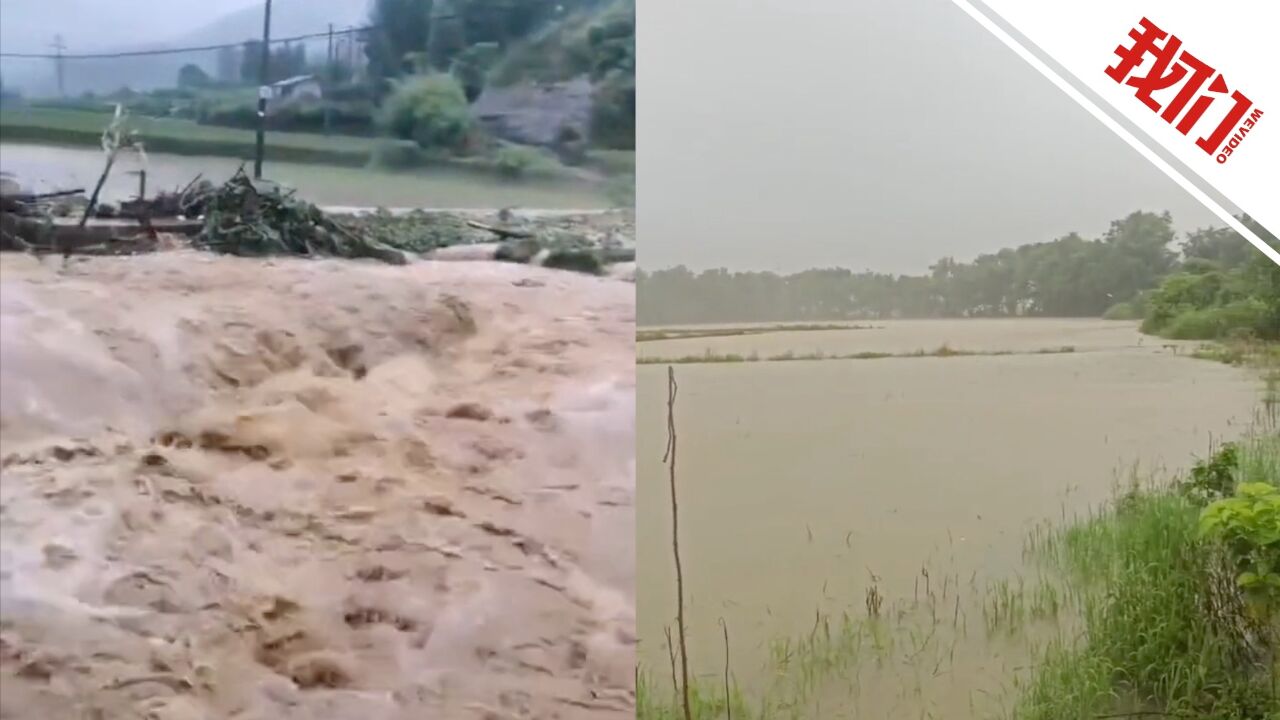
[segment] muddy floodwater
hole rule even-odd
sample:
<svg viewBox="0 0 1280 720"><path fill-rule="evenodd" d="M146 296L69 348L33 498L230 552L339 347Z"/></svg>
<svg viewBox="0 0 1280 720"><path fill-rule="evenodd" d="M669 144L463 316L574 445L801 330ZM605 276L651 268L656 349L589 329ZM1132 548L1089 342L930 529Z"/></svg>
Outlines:
<svg viewBox="0 0 1280 720"><path fill-rule="evenodd" d="M9 252L0 262L0 718L101 718L291 720L556 717L571 720L632 717L635 652L633 597L634 289L626 282L505 263L415 263L401 267L339 260L247 259L177 251L119 258L39 259Z"/></svg>
<svg viewBox="0 0 1280 720"><path fill-rule="evenodd" d="M942 346L1008 355L817 361L677 364L678 478L692 664L712 687L720 688L724 654L721 618L731 631L732 674L746 689L759 690L779 665L804 655L790 639L829 635L844 617L866 618L875 602L889 626L874 643L883 646L819 683L809 716L828 718L987 717L1001 709L1026 671L1029 628L1002 628L989 622L993 597L1011 588L1038 593L1023 547L1033 527L1090 512L1133 475L1166 477L1209 451L1214 440L1237 438L1250 425L1259 399L1259 382L1247 371L1188 357L1188 347L1143 337L1132 323L1095 320L873 321L870 329L776 333L640 343L640 354L653 358L711 354L910 352ZM667 365L641 365L638 375L638 604L643 663L665 693L671 678L663 627L674 625L675 597L666 467L661 463L666 443ZM1037 354L1042 348L1074 348L1073 352Z"/></svg>
<svg viewBox="0 0 1280 720"><path fill-rule="evenodd" d="M415 207L438 209L525 207L564 209L591 209L608 206L604 197L583 182L505 182L470 172L441 169L412 173L398 173L321 165L268 161L264 166L265 177L295 189L308 200L323 205L354 206ZM9 173L35 191L93 187L102 171L104 156L100 150L11 143L0 144L0 171ZM148 193L183 188L199 174L217 183L226 180L241 166L252 172L252 161L223 157L185 156L149 153L145 165L148 175ZM136 196L140 181L135 173L144 167L134 155L122 155L103 190L103 198L113 203Z"/></svg>

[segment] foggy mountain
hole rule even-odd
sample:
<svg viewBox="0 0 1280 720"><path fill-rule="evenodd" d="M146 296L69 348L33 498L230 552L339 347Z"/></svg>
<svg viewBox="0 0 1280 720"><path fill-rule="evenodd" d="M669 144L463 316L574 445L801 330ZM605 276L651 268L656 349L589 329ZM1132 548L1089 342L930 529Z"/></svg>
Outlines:
<svg viewBox="0 0 1280 720"><path fill-rule="evenodd" d="M272 33L276 38L325 32L330 22L338 29L362 25L367 21L370 2L363 0L273 0ZM193 32L179 38L177 45L193 45L240 41L261 35L263 16L261 1L222 17Z"/></svg>
<svg viewBox="0 0 1280 720"><path fill-rule="evenodd" d="M3 0L0 4L0 41L6 52L49 53L54 36L61 34L69 53L130 51L239 42L261 36L263 0L124 0ZM191 62L213 71L216 53L209 51L173 55L103 60L69 60L65 62L65 91L72 96L86 91L109 92L126 85L138 90L173 85L179 68ZM283 37L322 32L332 23L338 28L363 24L367 16L367 0L273 0L272 36ZM0 68L5 84L33 96L57 94L55 62L45 59L5 59ZM323 41L308 46L309 53L323 53Z"/></svg>

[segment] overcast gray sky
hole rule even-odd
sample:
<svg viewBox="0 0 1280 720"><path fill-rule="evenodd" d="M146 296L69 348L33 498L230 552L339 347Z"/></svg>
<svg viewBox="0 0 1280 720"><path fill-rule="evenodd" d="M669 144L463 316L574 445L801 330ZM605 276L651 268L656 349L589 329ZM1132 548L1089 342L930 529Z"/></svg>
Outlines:
<svg viewBox="0 0 1280 720"><path fill-rule="evenodd" d="M641 264L650 270L675 265L787 271L832 266L916 274L945 254L964 260L1005 247L1048 240L1075 230L1091 238L1133 210L1170 210L1182 230L1221 222L947 0L645 0L640 3L639 154L638 201Z"/></svg>
<svg viewBox="0 0 1280 720"><path fill-rule="evenodd" d="M0 0L0 46L10 53L49 53L55 36L61 35L70 54L162 47L186 47L241 41L261 35L264 0ZM215 56L211 51L157 58L152 65L127 62L104 66L101 61L71 61L66 68L67 90L74 93L87 89L106 91L128 84L152 85L158 75L171 78L183 63L198 62L211 69ZM341 28L364 22L370 0L274 0L272 22L274 38L325 31L330 22ZM32 95L52 93L57 89L54 63L43 59L5 59L0 65L6 82Z"/></svg>
<svg viewBox="0 0 1280 720"><path fill-rule="evenodd" d="M72 52L89 52L103 49L146 45L166 41L244 7L262 4L261 0L0 0L0 36L7 52L48 52L54 35L61 34ZM365 0L351 0L363 4Z"/></svg>

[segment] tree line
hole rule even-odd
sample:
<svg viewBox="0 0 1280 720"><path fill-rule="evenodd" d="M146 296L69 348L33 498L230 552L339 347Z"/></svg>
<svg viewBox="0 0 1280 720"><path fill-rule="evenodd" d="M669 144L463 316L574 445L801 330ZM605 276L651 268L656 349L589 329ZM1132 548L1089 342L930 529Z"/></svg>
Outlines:
<svg viewBox="0 0 1280 720"><path fill-rule="evenodd" d="M1225 279L1246 276L1246 270L1269 278L1266 267L1275 265L1230 228L1206 228L1187 233L1179 245L1170 213L1136 212L1112 223L1103 236L1090 240L1073 233L1048 242L1029 244L982 255L967 264L946 256L935 263L925 275L899 275L834 268L809 270L787 275L770 272L732 272L722 268L695 273L684 267L638 273L639 321L644 324L817 321L855 319L997 317L1096 317L1105 314L1142 316L1154 291L1173 276L1192 274L1217 277L1221 284L1248 295L1253 289ZM1240 220L1278 247L1275 237L1245 215Z"/></svg>

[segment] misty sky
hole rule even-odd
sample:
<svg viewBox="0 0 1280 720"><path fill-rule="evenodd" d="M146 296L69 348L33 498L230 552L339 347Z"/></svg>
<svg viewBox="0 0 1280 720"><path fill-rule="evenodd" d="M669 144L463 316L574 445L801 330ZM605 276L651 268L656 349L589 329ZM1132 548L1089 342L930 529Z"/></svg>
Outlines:
<svg viewBox="0 0 1280 720"><path fill-rule="evenodd" d="M0 37L7 52L48 52L54 35L61 34L73 53L136 46L165 41L247 6L262 4L262 0L0 0Z"/></svg>
<svg viewBox="0 0 1280 720"><path fill-rule="evenodd" d="M55 36L61 34L70 54L151 48L197 46L241 41L261 36L263 0L0 0L0 43L7 52L49 53ZM272 28L276 38L324 31L330 22L340 29L364 22L370 0L273 0ZM154 86L157 76L172 77L180 66L188 62L202 62L208 70L214 63L213 52L158 58L148 72L137 73L137 63L115 65L107 72L94 60L71 61L66 68L68 92L115 90L119 85L140 83L143 87ZM56 92L55 65L46 59L5 59L0 64L6 82L33 96Z"/></svg>
<svg viewBox="0 0 1280 720"><path fill-rule="evenodd" d="M944 254L964 260L1005 247L1053 239L1074 230L1092 238L1104 232L1109 222L1136 210L1171 210L1180 230L1222 223L948 0L646 0L640 2L638 202L641 264L649 269L673 266L789 271L830 266L918 274Z"/></svg>

